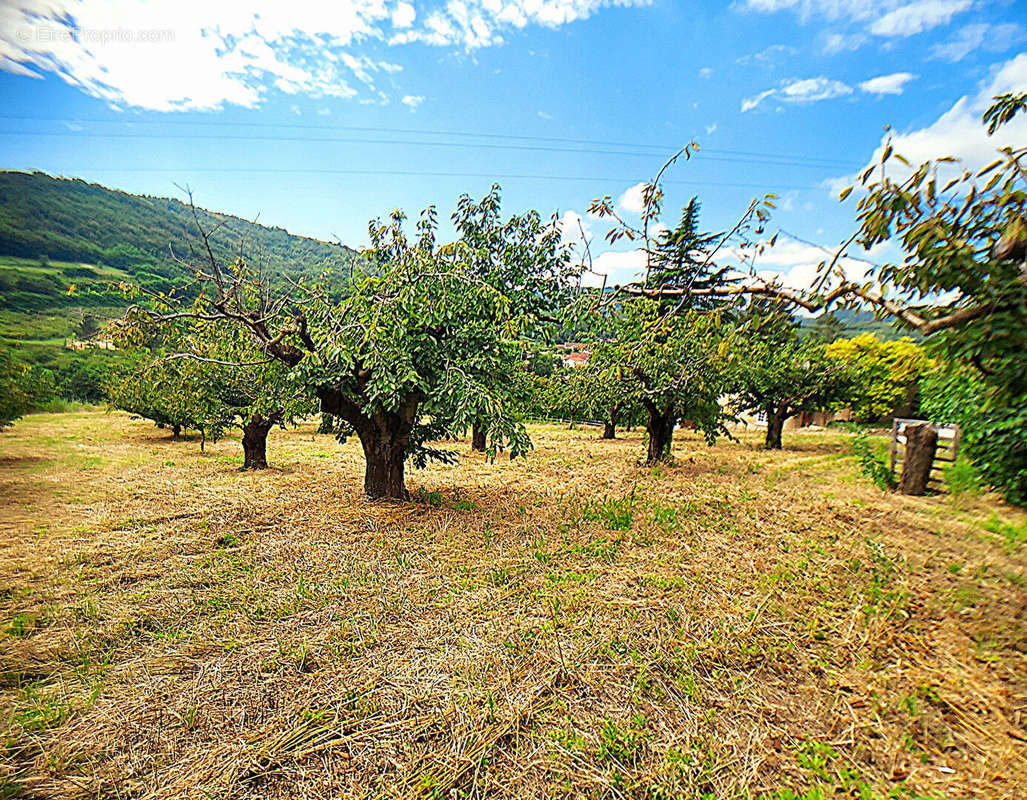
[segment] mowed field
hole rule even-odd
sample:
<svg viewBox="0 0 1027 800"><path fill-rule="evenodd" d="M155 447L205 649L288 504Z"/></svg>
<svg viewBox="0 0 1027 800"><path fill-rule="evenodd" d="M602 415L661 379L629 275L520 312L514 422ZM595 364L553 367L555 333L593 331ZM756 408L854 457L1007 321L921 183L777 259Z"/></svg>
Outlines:
<svg viewBox="0 0 1027 800"><path fill-rule="evenodd" d="M532 427L536 450L526 460L485 462L460 441L461 462L408 473L410 504L373 504L363 500L360 445L314 434L314 424L270 435L268 472L242 474L239 442L172 441L166 432L119 414L86 412L26 417L0 436L0 725L0 796L140 798L658 798L792 796L1024 798L1027 786L1027 515L986 497L902 497L883 494L861 476L843 433L786 433L784 452L763 452L754 433L709 448L691 433L677 432L672 467L643 468L641 433L601 442L595 428Z"/></svg>

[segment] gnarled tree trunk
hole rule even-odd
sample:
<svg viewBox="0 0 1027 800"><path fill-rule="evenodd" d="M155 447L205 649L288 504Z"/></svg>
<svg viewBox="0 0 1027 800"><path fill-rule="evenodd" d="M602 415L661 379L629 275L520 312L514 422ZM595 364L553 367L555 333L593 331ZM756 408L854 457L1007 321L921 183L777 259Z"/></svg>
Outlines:
<svg viewBox="0 0 1027 800"><path fill-rule="evenodd" d="M475 420L472 425L472 441L471 446L473 451L482 452L486 451L486 433L484 425L480 422Z"/></svg>
<svg viewBox="0 0 1027 800"><path fill-rule="evenodd" d="M779 407L767 409L767 430L765 442L766 449L782 449L782 437L783 425L787 417L787 407Z"/></svg>
<svg viewBox="0 0 1027 800"><path fill-rule="evenodd" d="M647 405L648 416L647 431L649 441L646 464L651 465L669 459L671 454L672 438L675 421L673 414L669 413L661 413L655 405Z"/></svg>
<svg viewBox="0 0 1027 800"><path fill-rule="evenodd" d="M268 465L266 455L266 445L268 434L274 424L274 420L255 414L243 427L242 443L244 452L243 470L258 470L267 469Z"/></svg>
<svg viewBox="0 0 1027 800"><path fill-rule="evenodd" d="M602 436L603 439L615 439L616 437L615 432L619 407L614 405L610 410L608 419L604 423L604 430Z"/></svg>
<svg viewBox="0 0 1027 800"><path fill-rule="evenodd" d="M374 426L378 429L362 434L358 431L365 457L364 493L371 499L409 499L409 495L405 487L404 473L409 431Z"/></svg>
<svg viewBox="0 0 1027 800"><path fill-rule="evenodd" d="M412 430L417 417L421 396L413 395L406 398L396 411L379 411L371 415L365 414L362 409L348 394L323 386L318 392L322 411L341 417L352 426L361 442L365 457L364 493L371 499L409 499L404 480L404 468Z"/></svg>
<svg viewBox="0 0 1027 800"><path fill-rule="evenodd" d="M926 491L937 447L937 431L933 424L924 423L916 425L907 425L905 429L905 454L899 488L900 493L908 495L923 495Z"/></svg>
<svg viewBox="0 0 1027 800"><path fill-rule="evenodd" d="M180 438L182 431L181 425L176 424L172 426L172 430L173 438L177 439Z"/></svg>

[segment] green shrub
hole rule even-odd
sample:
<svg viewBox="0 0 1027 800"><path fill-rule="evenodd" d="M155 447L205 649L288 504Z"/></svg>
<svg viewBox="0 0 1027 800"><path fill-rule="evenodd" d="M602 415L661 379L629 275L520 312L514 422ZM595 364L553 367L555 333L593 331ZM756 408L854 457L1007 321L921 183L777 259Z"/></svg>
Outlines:
<svg viewBox="0 0 1027 800"><path fill-rule="evenodd" d="M55 399L56 391L53 376L49 371L23 362L14 357L5 346L0 351L0 430L26 413L44 408Z"/></svg>
<svg viewBox="0 0 1027 800"><path fill-rule="evenodd" d="M950 493L957 498L963 495L975 495L979 493L980 487L980 479L977 469L961 454L956 461L943 469L944 482Z"/></svg>
<svg viewBox="0 0 1027 800"><path fill-rule="evenodd" d="M963 452L976 469L981 481L999 491L1009 503L1023 505L1027 502L1027 394L1000 393L969 370L946 368L931 373L921 382L921 407L926 418L938 423L955 423L961 427Z"/></svg>
<svg viewBox="0 0 1027 800"><path fill-rule="evenodd" d="M893 490L896 486L897 482L889 466L883 458L877 454L869 439L864 433L855 438L852 444L852 452L859 459L861 470L877 487L883 491Z"/></svg>

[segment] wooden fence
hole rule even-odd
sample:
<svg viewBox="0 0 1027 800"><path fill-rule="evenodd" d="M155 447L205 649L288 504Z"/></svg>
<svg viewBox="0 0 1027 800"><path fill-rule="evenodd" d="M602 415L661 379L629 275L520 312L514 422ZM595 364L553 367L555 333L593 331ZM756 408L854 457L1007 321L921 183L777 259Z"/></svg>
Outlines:
<svg viewBox="0 0 1027 800"><path fill-rule="evenodd" d="M949 463L955 462L958 456L961 435L961 431L958 425L936 425L926 420L895 418L892 425L891 437L890 465L893 476L897 473L900 462L904 459L906 439L905 430L908 425L932 424L938 435L937 447L932 470L941 469L938 462ZM932 474L929 480L936 481L941 480Z"/></svg>

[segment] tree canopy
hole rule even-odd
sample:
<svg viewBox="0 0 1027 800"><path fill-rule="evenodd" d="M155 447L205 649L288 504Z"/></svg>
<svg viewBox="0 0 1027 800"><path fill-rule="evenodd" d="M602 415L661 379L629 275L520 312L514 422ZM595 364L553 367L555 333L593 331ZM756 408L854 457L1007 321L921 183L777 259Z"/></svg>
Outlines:
<svg viewBox="0 0 1027 800"><path fill-rule="evenodd" d="M669 458L674 427L679 423L687 423L700 430L710 443L727 430L724 426L725 416L719 401L725 387L725 370L729 349L729 328L719 312L703 313L695 311L673 314L663 313L658 301L638 298L623 304L616 317L616 338L600 347L598 357L625 390L627 398L645 409L648 440L646 462L652 464Z"/></svg>
<svg viewBox="0 0 1027 800"><path fill-rule="evenodd" d="M369 497L405 498L404 465L408 458L420 466L429 458L452 459L454 454L431 444L467 429L483 414L489 421L490 456L505 445L515 457L531 445L512 401L511 387L497 380L527 337L549 323L563 298L573 269L555 223L544 223L536 211L502 220L498 186L478 202L462 196L452 219L460 236L454 243L437 242L437 214L432 207L421 214L412 239L405 230L405 216L399 211L368 226L371 244L344 297L334 298L327 283L296 283L289 292L275 292L258 269L227 270L209 248L206 262L197 267L203 290L203 308L183 312L192 318L233 325L252 339L254 349L282 363L291 372L290 379L307 387L324 412L344 421L361 441L366 461L364 488ZM162 321L173 315L150 311L149 316Z"/></svg>
<svg viewBox="0 0 1027 800"><path fill-rule="evenodd" d="M929 367L929 359L922 346L908 338L882 342L869 332L850 339L839 339L827 345L826 356L850 365L854 381L849 406L859 421L875 421L904 408L912 409L920 379Z"/></svg>
<svg viewBox="0 0 1027 800"><path fill-rule="evenodd" d="M40 408L54 399L56 391L53 376L49 371L35 366L26 364L17 359L7 346L0 344L0 430L29 412Z"/></svg>
<svg viewBox="0 0 1027 800"><path fill-rule="evenodd" d="M781 449L783 424L790 417L799 413L826 410L845 402L851 394L854 375L846 362L828 355L826 346L816 338L799 339L797 324L780 311L769 310L757 303L757 310L750 312L747 320L735 342L730 382L734 409L765 415L767 430L765 444L768 449Z"/></svg>
<svg viewBox="0 0 1027 800"><path fill-rule="evenodd" d="M198 298L187 313L175 313L179 306L169 297L157 296L146 312L135 307L115 329L117 341L122 347L137 352L143 359L142 365L123 384L130 392L126 397L124 389L111 395L116 405L152 419L163 414L180 402L173 393L188 392L192 398L180 410L195 417L191 424L179 423L200 430L205 437L218 438L231 426L243 430L244 469L266 469L266 437L272 428L293 424L298 417L315 412L316 407L308 387L296 381L287 365L256 348L250 333L225 320L208 318L205 299ZM228 267L232 274L243 274L247 266L238 260ZM151 386L147 404L137 396Z"/></svg>

